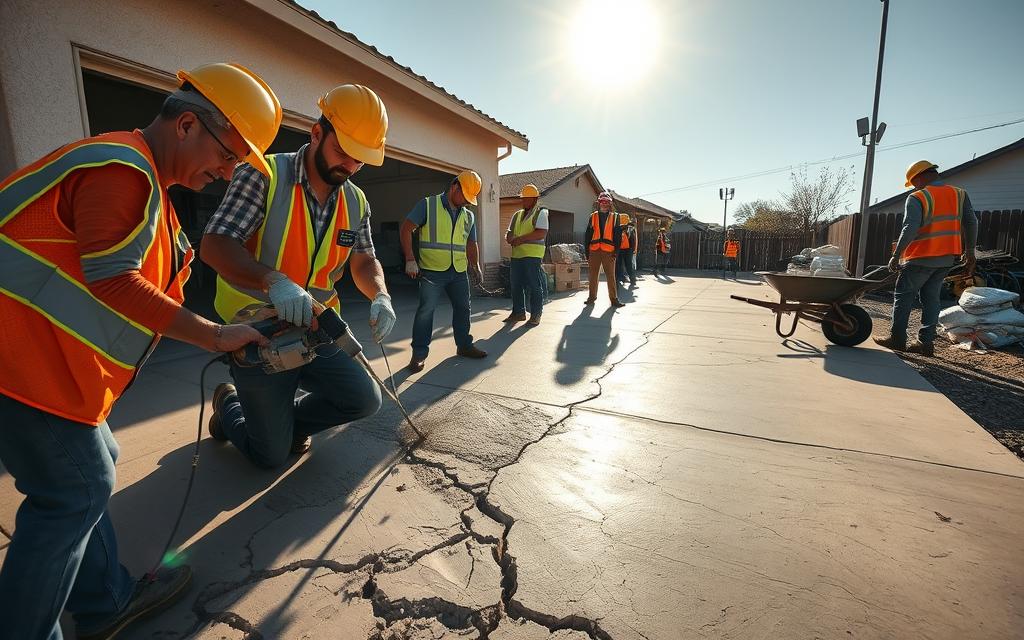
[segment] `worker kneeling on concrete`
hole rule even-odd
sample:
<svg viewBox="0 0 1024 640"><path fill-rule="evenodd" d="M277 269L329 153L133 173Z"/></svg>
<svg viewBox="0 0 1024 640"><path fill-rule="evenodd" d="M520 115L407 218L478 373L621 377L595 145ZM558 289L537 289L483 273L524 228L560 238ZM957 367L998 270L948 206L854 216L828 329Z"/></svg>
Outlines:
<svg viewBox="0 0 1024 640"><path fill-rule="evenodd" d="M265 339L251 326L213 324L181 306L193 252L168 198L167 187L178 184L198 191L219 176L227 179L240 159L259 163L276 134L283 115L277 98L261 79L238 65L214 64L179 72L180 87L166 99L157 118L143 130L108 133L65 145L0 182L0 386L0 460L26 498L17 513L15 530L0 572L0 637L61 639L60 614L65 608L73 614L79 640L112 638L133 621L164 607L184 594L192 576L189 566L165 567L136 582L119 562L116 534L106 507L115 485L115 462L120 450L105 420L163 334L214 351L231 351Z"/></svg>
<svg viewBox="0 0 1024 640"><path fill-rule="evenodd" d="M396 318L371 238L370 208L363 191L349 180L364 164L382 165L388 121L385 105L370 88L348 83L331 90L318 100L322 114L311 130L311 141L295 152L268 155L269 178L248 165L239 167L217 212L207 224L200 257L218 272L215 307L221 318L237 318L271 303L280 318L300 327L312 325L314 303L341 312L335 285L348 266L357 287L371 302L369 321L375 342L381 343L393 328ZM281 465L291 453L302 454L310 450L312 434L377 413L382 401L379 389L359 363L339 353L335 344L318 347L319 357L304 365L277 374L231 361L232 384L220 384L215 391L209 433L215 440L230 440L252 463L269 469ZM295 399L299 387L308 393Z"/></svg>

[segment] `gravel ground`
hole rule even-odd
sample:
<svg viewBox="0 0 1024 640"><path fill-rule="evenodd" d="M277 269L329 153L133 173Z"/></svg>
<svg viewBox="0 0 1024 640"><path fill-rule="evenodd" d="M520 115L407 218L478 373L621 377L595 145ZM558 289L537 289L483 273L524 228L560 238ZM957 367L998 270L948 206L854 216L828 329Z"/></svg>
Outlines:
<svg viewBox="0 0 1024 640"><path fill-rule="evenodd" d="M943 335L936 339L935 356L930 358L911 354L898 354L909 364L919 371L921 375L1015 454L1024 459L1024 350L1019 343L1011 347L982 353L955 348ZM875 335L887 335L890 327L891 300L891 296L875 295L864 297L859 304L869 312L873 319ZM913 341L920 324L919 309L912 313L908 334Z"/></svg>

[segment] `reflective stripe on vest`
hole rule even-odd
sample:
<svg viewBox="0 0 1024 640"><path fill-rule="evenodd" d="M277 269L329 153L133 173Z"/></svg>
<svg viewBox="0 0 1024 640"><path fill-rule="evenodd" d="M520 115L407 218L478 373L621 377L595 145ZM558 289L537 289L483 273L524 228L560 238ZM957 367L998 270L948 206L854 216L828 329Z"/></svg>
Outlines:
<svg viewBox="0 0 1024 640"><path fill-rule="evenodd" d="M6 328L0 332L0 347L6 362L0 373L0 392L39 409L77 421L95 425L103 421L156 343L158 335L95 298L85 283L134 270L180 304L192 249L164 195L142 135L138 131L106 134L69 144L10 176L0 186L0 309ZM73 235L59 219L60 183L73 171L119 163L137 169L146 176L152 188L140 222L124 240L108 250L80 256Z"/></svg>
<svg viewBox="0 0 1024 640"><path fill-rule="evenodd" d="M740 248L740 243L737 241L726 241L725 246L725 256L728 258L737 258Z"/></svg>
<svg viewBox="0 0 1024 640"><path fill-rule="evenodd" d="M615 248L613 236L614 224L616 214L612 212L608 212L603 232L600 228L599 212L593 212L591 218L592 236L589 242L590 251L598 250L597 251L613 252Z"/></svg>
<svg viewBox="0 0 1024 640"><path fill-rule="evenodd" d="M264 218L260 227L246 245L258 262L283 273L306 290L319 302L340 312L340 306L334 285L342 277L352 247L338 245L339 234L348 235L358 229L366 211L366 200L362 190L349 180L343 184L337 197L334 210L318 244L302 185L298 183L294 169L295 153L267 155L271 172ZM232 321L270 302L269 295L264 291L237 287L218 275L215 308L224 321Z"/></svg>
<svg viewBox="0 0 1024 640"><path fill-rule="evenodd" d="M464 207L461 208L453 224L451 216L444 206L440 194L426 198L427 220L418 230L418 247L420 268L433 271L445 271L453 266L458 273L466 272L468 265L466 248L474 220L473 213Z"/></svg>
<svg viewBox="0 0 1024 640"><path fill-rule="evenodd" d="M912 193L908 197L916 198L922 206L922 217L921 224L914 239L907 247L902 257L903 261L921 258L947 256L952 255L958 256L963 253L961 218L965 193L962 189L946 185L930 185Z"/></svg>
<svg viewBox="0 0 1024 640"><path fill-rule="evenodd" d="M535 224L541 209L535 206L532 215L526 215L525 210L519 210L514 214L512 222L513 236L518 237L529 234L536 230ZM546 248L546 242L545 238L524 241L524 242L512 248L512 258L523 258L530 257L543 258Z"/></svg>

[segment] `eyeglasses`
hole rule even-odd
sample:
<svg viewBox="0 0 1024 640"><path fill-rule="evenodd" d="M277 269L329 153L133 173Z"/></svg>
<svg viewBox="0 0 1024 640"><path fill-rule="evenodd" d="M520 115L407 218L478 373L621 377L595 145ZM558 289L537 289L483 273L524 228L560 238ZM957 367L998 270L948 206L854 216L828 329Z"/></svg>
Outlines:
<svg viewBox="0 0 1024 640"><path fill-rule="evenodd" d="M224 162L234 165L240 162L239 156L223 143L220 139L205 122L203 119L197 116L197 119L210 136L217 141L224 151L222 155Z"/></svg>

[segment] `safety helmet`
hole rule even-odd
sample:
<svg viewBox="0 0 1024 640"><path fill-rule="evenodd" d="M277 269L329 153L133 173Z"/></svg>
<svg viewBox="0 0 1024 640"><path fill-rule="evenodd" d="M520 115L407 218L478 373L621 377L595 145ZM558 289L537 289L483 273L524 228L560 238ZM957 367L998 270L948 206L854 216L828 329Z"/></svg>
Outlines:
<svg viewBox="0 0 1024 640"><path fill-rule="evenodd" d="M386 109L383 103L374 91L364 86L356 84L345 84L334 88L319 98L317 102L319 108L334 129L341 147L345 153L360 162L376 166L383 165L388 119Z"/></svg>
<svg viewBox="0 0 1024 640"><path fill-rule="evenodd" d="M598 196L597 200L600 201L605 200L603 201L611 202L612 198L609 192L603 190Z"/></svg>
<svg viewBox="0 0 1024 640"><path fill-rule="evenodd" d="M460 186L463 195L469 203L477 205L477 195L481 192L482 181L480 177L475 171L469 170L464 170L456 178Z"/></svg>
<svg viewBox="0 0 1024 640"><path fill-rule="evenodd" d="M623 214L619 214L619 221L620 225L626 225L630 223L630 217L628 214L622 213Z"/></svg>
<svg viewBox="0 0 1024 640"><path fill-rule="evenodd" d="M263 155L276 137L283 115L279 100L271 89L259 76L240 65L232 63L216 63L200 66L190 71L178 70L179 88L188 83L217 108L237 131L250 148L250 153L240 160L250 163L269 177L270 169Z"/></svg>
<svg viewBox="0 0 1024 640"><path fill-rule="evenodd" d="M540 194L538 188L533 184L525 184L521 190L520 195L521 198L537 198Z"/></svg>
<svg viewBox="0 0 1024 640"><path fill-rule="evenodd" d="M926 160L920 160L914 163L906 170L906 182L905 186L909 187L913 186L912 179L922 173L930 169L937 169L938 165Z"/></svg>

